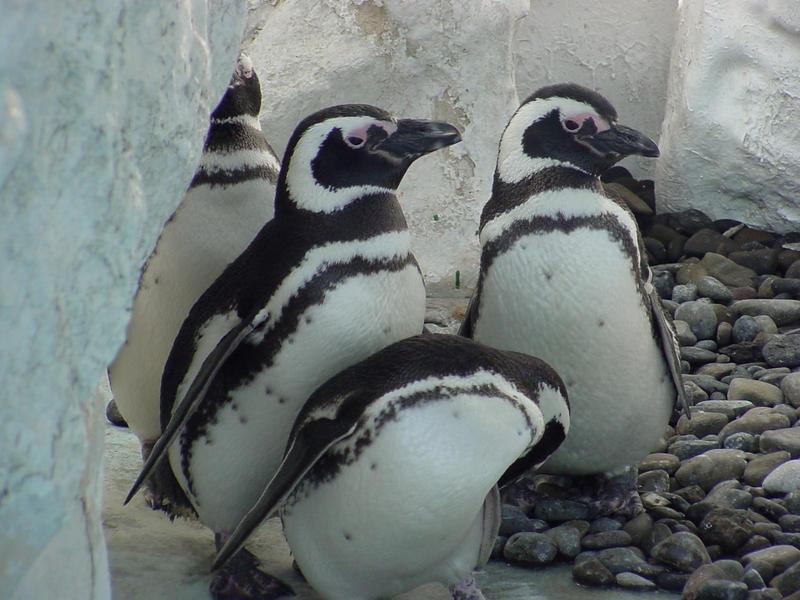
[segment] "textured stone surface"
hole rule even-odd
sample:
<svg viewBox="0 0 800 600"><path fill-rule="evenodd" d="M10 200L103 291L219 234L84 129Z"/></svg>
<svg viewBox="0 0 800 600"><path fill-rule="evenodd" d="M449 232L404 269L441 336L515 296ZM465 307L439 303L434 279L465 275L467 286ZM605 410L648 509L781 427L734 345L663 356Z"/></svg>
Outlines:
<svg viewBox="0 0 800 600"><path fill-rule="evenodd" d="M226 5L200 0L145 4L134 7L116 0L55 3L44 8L20 1L4 5L0 29L3 46L0 62L0 219L0 276L3 292L0 301L2 384L5 399L18 399L0 421L0 481L4 481L0 509L0 544L15 551L0 553L0 589L10 598L49 597L57 589L61 598L107 598L109 594L106 561L99 524L99 493L96 482L103 439L94 434L102 415L90 400L91 392L123 338L127 314L141 265L153 246L163 224L182 197L200 155L210 112L221 96L236 62L246 9L244 2Z"/></svg>

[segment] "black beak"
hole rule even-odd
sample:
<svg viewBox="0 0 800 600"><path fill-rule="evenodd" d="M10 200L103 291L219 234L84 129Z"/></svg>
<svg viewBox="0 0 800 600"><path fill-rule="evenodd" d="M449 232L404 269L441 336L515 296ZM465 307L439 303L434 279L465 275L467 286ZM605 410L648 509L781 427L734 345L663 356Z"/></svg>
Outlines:
<svg viewBox="0 0 800 600"><path fill-rule="evenodd" d="M458 130L448 123L413 119L399 119L397 123L397 130L376 146L373 151L387 154L396 159L410 162L424 155L444 147L460 142L462 138Z"/></svg>
<svg viewBox="0 0 800 600"><path fill-rule="evenodd" d="M591 135L577 137L578 141L589 148L595 154L606 157L616 157L620 158L631 155L639 155L647 157L658 157L660 153L658 147L655 142L637 130L621 125L613 124L610 129Z"/></svg>

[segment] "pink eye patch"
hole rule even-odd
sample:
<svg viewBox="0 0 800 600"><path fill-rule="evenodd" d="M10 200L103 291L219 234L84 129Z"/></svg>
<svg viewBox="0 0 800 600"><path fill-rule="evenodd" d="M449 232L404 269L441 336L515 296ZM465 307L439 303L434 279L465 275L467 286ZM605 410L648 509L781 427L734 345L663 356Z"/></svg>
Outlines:
<svg viewBox="0 0 800 600"><path fill-rule="evenodd" d="M396 124L384 121L372 121L349 130L343 136L345 143L352 148L360 148L368 138L369 130L374 127L382 129L386 132L387 137L393 134L397 128Z"/></svg>
<svg viewBox="0 0 800 600"><path fill-rule="evenodd" d="M585 113L580 113L568 115L562 119L562 127L567 131L571 133L576 133L581 130L586 120L591 120L596 128L597 132L601 132L610 129L610 123L595 113L589 112L583 112Z"/></svg>

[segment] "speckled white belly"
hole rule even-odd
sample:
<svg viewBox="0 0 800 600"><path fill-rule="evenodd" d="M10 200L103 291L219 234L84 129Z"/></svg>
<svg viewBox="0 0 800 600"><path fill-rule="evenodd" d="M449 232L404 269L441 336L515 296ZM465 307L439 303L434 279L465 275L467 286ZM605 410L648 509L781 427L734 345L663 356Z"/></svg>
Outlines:
<svg viewBox="0 0 800 600"><path fill-rule="evenodd" d="M177 333L195 302L222 272L226 266L242 252L258 231L272 217L272 197L274 185L262 179L248 181L221 189L202 186L190 190L173 217L165 226L154 251L148 260L133 305L125 341L109 369L113 395L119 409L140 440L155 440L160 434L160 386L163 369Z"/></svg>
<svg viewBox="0 0 800 600"><path fill-rule="evenodd" d="M208 436L198 439L191 447L191 472L196 493L195 504L201 520L217 531L232 530L244 514L251 508L279 465L294 419L307 398L317 387L336 373L394 342L420 333L424 322L425 294L422 278L413 264L399 271L354 276L340 283L325 295L324 303L310 306L301 317L297 329L279 351L272 365L245 386L234 391L234 401L220 408L215 424L208 427ZM186 485L180 465L180 445L176 444L169 450L172 467L185 489Z"/></svg>
<svg viewBox="0 0 800 600"><path fill-rule="evenodd" d="M495 258L483 282L479 316L474 332L475 340L500 348L519 351L539 357L554 367L566 384L571 408L571 428L565 442L545 464L543 470L557 473L582 474L605 472L637 461L650 452L666 428L674 399L674 392L665 362L654 338L631 271L631 261L605 230L578 229L568 234L558 231L528 235L521 238L505 253Z"/></svg>
<svg viewBox="0 0 800 600"><path fill-rule="evenodd" d="M475 568L482 536L482 508L484 499L502 473L531 444L531 435L521 411L503 399L463 394L451 399L435 401L402 410L395 421L386 423L354 463L344 465L334 478L300 495L296 503L290 498L283 516L286 538L306 578L324 597L336 600L369 600L391 597L429 582L457 583Z"/></svg>

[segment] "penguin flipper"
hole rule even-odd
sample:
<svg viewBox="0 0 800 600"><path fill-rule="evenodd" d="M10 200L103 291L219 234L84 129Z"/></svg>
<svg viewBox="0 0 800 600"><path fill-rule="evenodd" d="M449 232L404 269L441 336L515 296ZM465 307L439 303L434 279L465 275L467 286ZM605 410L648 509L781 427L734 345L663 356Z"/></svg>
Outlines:
<svg viewBox="0 0 800 600"><path fill-rule="evenodd" d="M219 569L240 549L253 531L266 519L273 514L308 472L331 446L352 434L358 423L358 419L328 418L320 418L304 422L290 441L288 449L276 473L255 504L242 519L218 553L212 567L212 571Z"/></svg>
<svg viewBox="0 0 800 600"><path fill-rule="evenodd" d="M656 327L656 332L661 346L662 352L667 362L669 371L677 393L676 404L679 403L687 419L691 419L691 414L683 383L681 370L680 347L673 327L661 304L660 298L650 283L647 292L650 307Z"/></svg>
<svg viewBox="0 0 800 600"><path fill-rule="evenodd" d="M182 426L195 410L204 396L207 389L213 378L230 355L247 335L251 333L256 326L252 319L244 319L225 335L205 359L187 392L174 410L168 423L152 450L130 490L123 504L125 505L129 502L152 473L154 469L166 455L167 450L175 439Z"/></svg>
<svg viewBox="0 0 800 600"><path fill-rule="evenodd" d="M479 569L488 563L493 549L495 540L498 534L502 518L502 507L498 485L494 485L486 497L482 509L482 514L483 522L482 535L477 564L474 568Z"/></svg>
<svg viewBox="0 0 800 600"><path fill-rule="evenodd" d="M477 317L477 310L479 302L480 287L480 283L479 283L469 301L464 318L461 324L457 335L471 339L473 336L473 328L474 322Z"/></svg>

